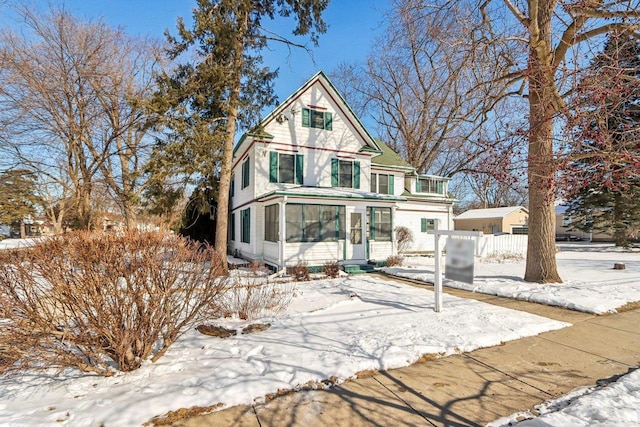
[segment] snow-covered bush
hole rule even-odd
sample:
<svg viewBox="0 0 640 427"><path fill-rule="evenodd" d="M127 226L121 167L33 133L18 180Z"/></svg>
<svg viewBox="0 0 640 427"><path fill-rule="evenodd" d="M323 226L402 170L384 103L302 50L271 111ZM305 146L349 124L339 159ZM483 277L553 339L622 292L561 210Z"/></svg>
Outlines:
<svg viewBox="0 0 640 427"><path fill-rule="evenodd" d="M157 360L179 336L198 322L208 307L227 290L226 281L221 277L223 263L213 249L174 235L130 231L116 234L76 233L48 238L31 248L0 252L0 300L3 304L0 314L0 344L8 353L4 357L16 361L11 368L75 367L83 371L109 376L117 370L130 371L138 368L145 359Z"/></svg>

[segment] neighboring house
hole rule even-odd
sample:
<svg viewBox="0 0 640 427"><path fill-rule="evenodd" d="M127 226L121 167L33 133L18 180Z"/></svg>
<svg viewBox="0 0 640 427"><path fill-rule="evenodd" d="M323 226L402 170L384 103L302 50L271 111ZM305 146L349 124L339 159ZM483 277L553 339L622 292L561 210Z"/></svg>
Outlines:
<svg viewBox="0 0 640 427"><path fill-rule="evenodd" d="M471 209L459 215L454 218L455 230L480 231L486 234L496 234L500 233L519 234L528 234L528 210L521 206L512 206L510 207L505 207L482 209Z"/></svg>
<svg viewBox="0 0 640 427"><path fill-rule="evenodd" d="M556 227L555 231L556 235L556 240L583 240L609 242L616 241L612 233L600 232L594 232L582 231L575 227L575 223L580 222L584 222L586 218L577 218L567 215L568 206L564 205L562 201L557 201L555 207Z"/></svg>
<svg viewBox="0 0 640 427"><path fill-rule="evenodd" d="M250 260L261 260L276 268L291 266L303 261L313 266L336 260L344 264L358 264L373 260L382 261L397 253L394 228L401 224L413 230L415 241L414 250L423 251L433 250L433 236L427 233L438 219L442 228L451 229L453 199L447 194L448 178L418 175L415 170L388 147L372 137L323 72L319 72L263 119L255 131L245 134L234 148L233 169L230 193L229 248L231 252Z"/></svg>

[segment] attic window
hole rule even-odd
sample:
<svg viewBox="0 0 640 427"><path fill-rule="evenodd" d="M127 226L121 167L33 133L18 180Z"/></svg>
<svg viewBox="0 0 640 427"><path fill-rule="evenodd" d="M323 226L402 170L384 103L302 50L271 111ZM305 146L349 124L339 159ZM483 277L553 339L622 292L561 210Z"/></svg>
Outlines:
<svg viewBox="0 0 640 427"><path fill-rule="evenodd" d="M307 108L302 108L302 127L308 127L327 130L332 130L332 113L325 111Z"/></svg>

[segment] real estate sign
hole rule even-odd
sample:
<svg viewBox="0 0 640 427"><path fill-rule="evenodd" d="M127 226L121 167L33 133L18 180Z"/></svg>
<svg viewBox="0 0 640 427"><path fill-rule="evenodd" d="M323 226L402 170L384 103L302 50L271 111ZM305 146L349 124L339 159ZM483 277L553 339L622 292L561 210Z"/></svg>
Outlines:
<svg viewBox="0 0 640 427"><path fill-rule="evenodd" d="M445 278L466 283L473 284L474 264L474 258L475 244L473 240L449 238L446 244Z"/></svg>

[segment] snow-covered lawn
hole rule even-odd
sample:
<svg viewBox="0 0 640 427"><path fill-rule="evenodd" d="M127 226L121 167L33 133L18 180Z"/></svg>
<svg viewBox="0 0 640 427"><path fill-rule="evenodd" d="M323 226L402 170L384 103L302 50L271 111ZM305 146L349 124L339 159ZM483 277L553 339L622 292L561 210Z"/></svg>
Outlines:
<svg viewBox="0 0 640 427"><path fill-rule="evenodd" d="M508 260L499 261L476 260L473 285L443 279L442 285L477 292L570 308L575 310L593 313L615 312L619 308L631 302L640 301L640 249L626 250L615 247L611 244L593 244L584 242L558 244L557 262L560 276L565 280L563 284L538 284L524 282L525 260ZM434 257L406 257L403 267L385 268L386 273L422 281L434 282ZM626 270L613 270L613 266L617 261L626 264Z"/></svg>
<svg viewBox="0 0 640 427"><path fill-rule="evenodd" d="M443 313L434 313L434 295L432 291L366 277L359 276L351 278L298 283L294 299L285 314L261 320L271 323L271 328L263 332L220 339L191 331L170 348L166 355L154 364L146 363L137 371L108 378L68 372L57 378L43 373L28 373L15 378L0 378L0 425L71 425L75 426L116 425L138 425L168 411L197 406L248 404L280 389L288 389L334 377L341 381L361 371L394 368L409 365L425 354L446 355L499 344L506 341L564 327L568 324L471 300L445 296ZM227 320L220 325L240 328L247 323Z"/></svg>
<svg viewBox="0 0 640 427"><path fill-rule="evenodd" d="M27 238L29 239L15 239L11 238L11 239L0 240L0 250L7 249L11 249L30 246L34 244L35 239Z"/></svg>

